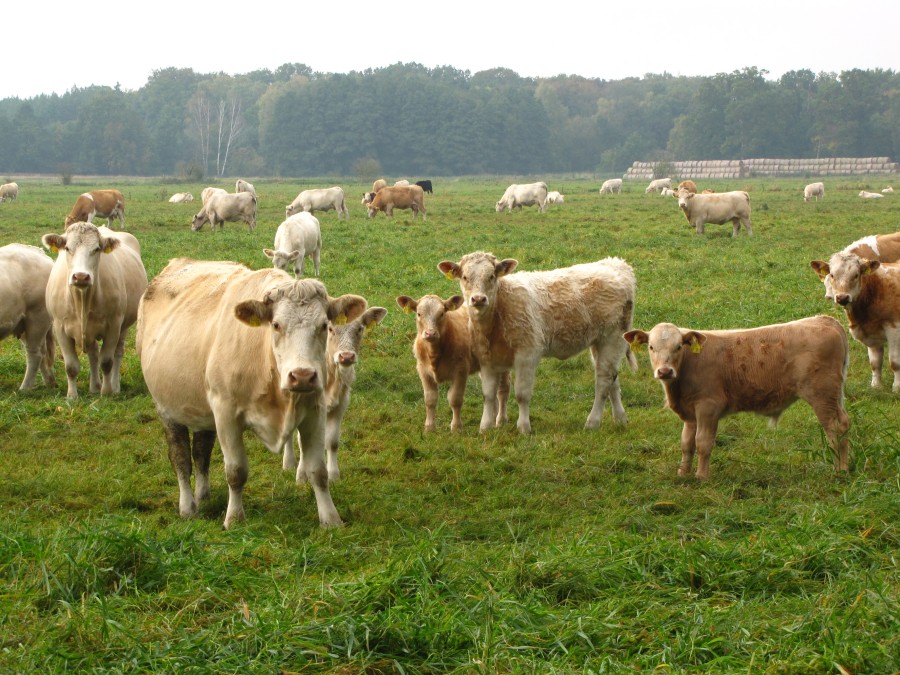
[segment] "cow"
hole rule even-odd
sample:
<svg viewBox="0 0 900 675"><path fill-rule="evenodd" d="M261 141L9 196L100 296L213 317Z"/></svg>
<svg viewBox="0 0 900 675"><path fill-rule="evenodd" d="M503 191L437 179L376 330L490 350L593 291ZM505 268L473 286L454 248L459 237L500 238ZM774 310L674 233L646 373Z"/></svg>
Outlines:
<svg viewBox="0 0 900 675"><path fill-rule="evenodd" d="M19 189L17 182L12 182L0 185L0 202L5 201L13 201L17 200Z"/></svg>
<svg viewBox="0 0 900 675"><path fill-rule="evenodd" d="M188 192L180 192L174 194L169 198L168 203L185 203L190 202L194 199L192 194Z"/></svg>
<svg viewBox="0 0 900 675"><path fill-rule="evenodd" d="M660 192L659 194L663 197L672 197L676 196L677 192L674 190L667 188L663 188Z"/></svg>
<svg viewBox="0 0 900 675"><path fill-rule="evenodd" d="M148 283L138 240L127 232L117 232L85 222L78 222L68 226L63 234L44 234L42 244L57 256L46 287L46 306L53 320L54 335L63 355L68 382L67 399L78 399L77 378L80 369L77 348L88 354L90 369L90 391L104 396L120 392L120 371L128 330L136 321L139 300Z"/></svg>
<svg viewBox="0 0 900 675"><path fill-rule="evenodd" d="M367 206L372 202L376 193L374 192L364 192L361 202L362 205Z"/></svg>
<svg viewBox="0 0 900 675"><path fill-rule="evenodd" d="M891 234L867 236L855 241L844 248L842 252L854 254L862 258L888 263L900 262L900 232ZM822 280L826 290L825 298L833 300L834 298L830 276L826 273Z"/></svg>
<svg viewBox="0 0 900 675"><path fill-rule="evenodd" d="M619 178L605 180L598 193L601 195L606 194L620 193L622 189L623 180Z"/></svg>
<svg viewBox="0 0 900 675"><path fill-rule="evenodd" d="M373 181L372 192L376 192L382 188L387 186L387 182L385 179L381 178Z"/></svg>
<svg viewBox="0 0 900 675"><path fill-rule="evenodd" d="M416 337L413 344L413 353L416 359L416 367L422 386L426 412L424 432L433 432L436 428L435 418L439 384L450 382L447 398L452 414L450 431L462 430L461 412L468 376L481 370L474 352L467 310L461 308L464 301L462 296L456 295L446 300L430 293L416 300L409 296L402 295L397 297L396 301L403 311L416 314ZM507 423L507 404L510 387L509 371L500 374L497 398L498 408L496 426Z"/></svg>
<svg viewBox="0 0 900 675"><path fill-rule="evenodd" d="M237 263L190 260L182 257L171 261L149 286L141 302L136 344L146 385L154 401L167 438L169 456L179 484L179 514L185 518L197 514L197 503L209 496L209 465L213 444L218 435L223 455L229 494L224 524L226 529L244 519L242 492L249 472L243 432L251 428L272 453L279 453L296 429L301 435L304 471L298 482L308 481L314 489L320 523L324 528L342 524L330 494L325 463L325 357L329 321L358 316L367 305L361 296L330 297L321 281L308 279L295 280L281 270L271 268L255 271ZM191 492L192 463L196 470L195 491Z"/></svg>
<svg viewBox="0 0 900 675"><path fill-rule="evenodd" d="M845 310L849 324L850 335L867 347L869 362L872 372L871 387L880 388L885 342L888 348L889 363L894 375L892 390L900 393L900 263L886 263L861 257L855 254L842 251L832 255L828 262L813 260L810 265L823 281L827 279L830 283L834 301Z"/></svg>
<svg viewBox="0 0 900 675"><path fill-rule="evenodd" d="M820 182L815 182L805 186L803 198L804 202L808 202L814 197L816 202L821 198L824 199L824 191L825 193L824 183Z"/></svg>
<svg viewBox="0 0 900 675"><path fill-rule="evenodd" d="M210 224L211 231L215 232L217 224L220 229L224 229L224 222L243 222L247 224L250 231L256 230L257 201L255 196L249 192L229 193L223 191L214 193L210 196L199 212L192 218L191 231L199 231L206 222Z"/></svg>
<svg viewBox="0 0 900 675"><path fill-rule="evenodd" d="M252 184L245 180L238 178L235 184L235 193L247 192L251 194L258 199L258 197L255 188Z"/></svg>
<svg viewBox="0 0 900 675"><path fill-rule="evenodd" d="M424 192L429 194L433 194L433 187L432 182L429 178L424 180L420 180L415 182L415 186L416 185L422 188Z"/></svg>
<svg viewBox="0 0 900 675"><path fill-rule="evenodd" d="M799 398L811 405L834 453L835 471L847 471L849 449L848 430L851 422L843 406L844 388L849 360L848 339L839 321L827 316L815 316L786 323L749 329L700 331L676 327L670 323L659 323L648 332L633 329L623 335L634 349L649 344L650 358L655 378L660 381L666 396L666 404L684 423L681 439L682 458L677 472L680 477L690 475L695 451L699 454L696 478L702 480L709 478L709 458L715 444L718 422L722 417L741 412L752 412L768 417L773 427L783 412Z"/></svg>
<svg viewBox="0 0 900 675"><path fill-rule="evenodd" d="M65 218L64 227L68 227L72 224L78 222L85 222L92 223L94 218L98 216L107 219L107 227L111 227L113 217L119 217L120 227L125 228L125 207L123 194L119 191L114 189L103 189L83 193L77 199L70 212Z"/></svg>
<svg viewBox="0 0 900 675"><path fill-rule="evenodd" d="M339 218L344 217L349 218L349 211L345 205L344 191L338 186L305 190L299 193L292 203L286 206L285 217L290 217L296 213L335 210Z"/></svg>
<svg viewBox="0 0 900 675"><path fill-rule="evenodd" d="M698 191L697 184L692 180L688 179L679 183L676 189L676 191L683 189L691 193L696 194Z"/></svg>
<svg viewBox="0 0 900 675"><path fill-rule="evenodd" d="M317 218L310 213L300 212L284 220L277 229L274 241L274 249L263 249L264 254L273 261L273 267L287 271L292 267L295 278L304 276L305 258L310 257L314 263L315 276L319 276L322 241L320 224Z"/></svg>
<svg viewBox="0 0 900 675"><path fill-rule="evenodd" d="M55 348L51 317L46 307L46 286L54 265L53 260L37 247L15 243L0 247L0 341L12 335L23 342L26 354L25 374L19 389L24 391L32 389L39 369L45 385L55 388L56 380L53 368Z"/></svg>
<svg viewBox="0 0 900 675"><path fill-rule="evenodd" d="M564 204L564 195L557 191L547 192L546 206L553 204Z"/></svg>
<svg viewBox="0 0 900 675"><path fill-rule="evenodd" d="M529 184L513 184L508 187L499 201L495 205L496 212L500 213L507 209L511 211L515 208L520 208L524 206L528 206L537 205L539 212L543 213L546 208L546 204L548 193L548 189L546 183L542 182L537 182Z"/></svg>
<svg viewBox="0 0 900 675"><path fill-rule="evenodd" d="M326 351L325 407L326 411L325 438L327 480L334 482L340 480L340 472L338 462L338 451L342 421L350 402L351 390L356 378L356 366L363 336L373 329L387 315L387 309L380 307L367 308L360 316L349 322L341 324L329 323ZM296 467L298 476L305 474L305 463L302 455L298 466L292 438L285 443L282 469L289 470ZM297 439L302 449L302 440L298 432Z"/></svg>
<svg viewBox="0 0 900 675"><path fill-rule="evenodd" d="M229 194L225 189L210 186L205 188L201 192L201 202L204 207L211 197L215 194Z"/></svg>
<svg viewBox="0 0 900 675"><path fill-rule="evenodd" d="M880 191L885 194L890 194L894 192L894 189L890 186L888 186Z"/></svg>
<svg viewBox="0 0 900 675"><path fill-rule="evenodd" d="M864 190L859 192L858 197L865 199L879 199L883 198L884 194L869 192Z"/></svg>
<svg viewBox="0 0 900 675"><path fill-rule="evenodd" d="M376 193L368 205L368 217L373 218L379 210L384 212L387 217L392 217L394 208L403 209L411 209L413 220L421 211L423 223L426 219L427 213L424 204L424 192L421 187L414 185L410 186L391 186L383 188Z"/></svg>
<svg viewBox="0 0 900 675"><path fill-rule="evenodd" d="M404 178L394 182L394 187L406 187L410 186L410 182Z"/></svg>
<svg viewBox="0 0 900 675"><path fill-rule="evenodd" d="M721 224L731 221L733 226L732 236L736 237L742 224L748 235L752 235L750 196L747 192L742 191L708 194L694 194L680 189L675 195L678 199L678 203L689 223L694 226L698 234L704 234L706 223Z"/></svg>
<svg viewBox="0 0 900 675"><path fill-rule="evenodd" d="M624 424L627 419L621 400L618 372L622 359L628 355L630 365L636 368L636 360L621 337L624 331L630 330L633 316L636 286L633 270L623 259L610 258L551 271L513 273L519 263L513 259L498 260L493 254L479 251L463 256L459 262L442 261L437 268L449 278L459 280L470 321L475 355L480 364L483 396L483 412L480 428L483 432L496 424L499 375L504 372L515 370L515 392L519 407L517 428L523 435L531 432L530 405L538 363L545 355L566 360L590 347L594 367L595 397L585 428L599 427L606 398L610 399L615 423Z"/></svg>
<svg viewBox="0 0 900 675"><path fill-rule="evenodd" d="M660 179L656 179L651 181L648 186L645 190L645 194L652 192L660 192L663 188L667 188L672 189L672 183L671 178L662 178Z"/></svg>

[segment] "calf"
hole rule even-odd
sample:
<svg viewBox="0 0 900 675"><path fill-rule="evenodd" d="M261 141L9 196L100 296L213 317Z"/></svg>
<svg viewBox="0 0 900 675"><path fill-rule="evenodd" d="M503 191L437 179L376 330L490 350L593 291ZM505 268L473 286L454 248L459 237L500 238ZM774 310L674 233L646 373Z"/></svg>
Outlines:
<svg viewBox="0 0 900 675"><path fill-rule="evenodd" d="M429 179L417 181L414 184L422 188L424 192L429 194L433 194L433 188L432 181Z"/></svg>
<svg viewBox="0 0 900 675"><path fill-rule="evenodd" d="M834 301L844 309L848 319L850 332L854 339L866 346L872 372L871 387L880 387L885 343L888 347L889 363L894 375L892 391L900 393L900 263L883 263L877 260L870 260L848 252L842 251L832 255L828 262L812 260L810 265L823 281L830 280Z"/></svg>
<svg viewBox="0 0 900 675"><path fill-rule="evenodd" d="M188 192L180 192L172 195L169 199L169 203L184 203L193 201L193 195Z"/></svg>
<svg viewBox="0 0 900 675"><path fill-rule="evenodd" d="M335 210L339 219L343 217L349 218L349 211L345 204L345 196L341 187L334 186L329 188L312 189L301 191L291 204L286 206L285 213L286 218L303 211L309 212Z"/></svg>
<svg viewBox="0 0 900 675"><path fill-rule="evenodd" d="M96 216L107 219L107 226L111 226L113 217L118 217L121 227L125 228L124 197L120 191L113 189L105 189L87 192L80 195L77 199L70 212L66 217L64 223L65 227L77 222L85 222L92 223Z"/></svg>
<svg viewBox="0 0 900 675"><path fill-rule="evenodd" d="M834 453L835 471L847 471L849 444L847 435L850 421L843 404L844 385L849 361L848 339L841 325L832 317L818 316L787 323L744 330L699 331L681 328L669 323L658 323L650 332L631 330L623 335L633 348L648 343L654 376L663 385L667 405L684 423L681 439L682 460L677 472L681 476L690 475L695 449L699 454L696 479L709 478L709 458L715 444L718 422L722 417L739 412L752 412L768 417L773 424L793 402L801 398L811 405Z"/></svg>
<svg viewBox="0 0 900 675"><path fill-rule="evenodd" d="M900 232L884 235L872 235L864 237L850 244L844 248L842 252L854 254L862 258L888 263L900 261ZM833 301L834 297L830 275L826 272L823 276L822 280L826 290L825 297Z"/></svg>
<svg viewBox="0 0 900 675"><path fill-rule="evenodd" d="M512 273L519 263L512 259L498 260L493 254L478 251L466 255L457 263L443 260L437 268L449 278L459 280L469 315L474 352L480 364L484 405L480 428L484 431L496 425L499 377L502 372L515 371L515 393L519 406L518 431L530 434L530 404L539 360L547 355L566 360L590 347L594 370L595 392L593 406L585 424L586 429L599 427L606 398L610 399L615 423L625 424L627 419L621 400L618 372L621 361L627 354L631 365L636 368L636 361L621 336L623 331L630 329L633 315L636 285L632 267L617 257L550 271Z"/></svg>
<svg viewBox="0 0 900 675"><path fill-rule="evenodd" d="M824 183L820 182L817 182L806 185L804 189L804 202L809 202L814 197L817 202L821 196L824 200Z"/></svg>
<svg viewBox="0 0 900 675"><path fill-rule="evenodd" d="M865 199L879 199L883 198L884 194L869 192L864 190L859 193L858 197Z"/></svg>
<svg viewBox="0 0 900 675"><path fill-rule="evenodd" d="M554 204L552 205L564 204L564 195L557 191L552 191L547 194L546 204L549 205Z"/></svg>
<svg viewBox="0 0 900 675"><path fill-rule="evenodd" d="M651 181L648 186L645 190L645 194L652 192L661 192L663 188L672 188L672 183L671 178L659 178Z"/></svg>
<svg viewBox="0 0 900 675"><path fill-rule="evenodd" d="M703 234L705 223L722 224L731 221L733 226L732 236L736 237L742 224L748 235L752 235L750 197L747 192L742 191L708 194L696 194L683 190L679 190L675 193L678 198L678 203L689 223L694 226L698 234Z"/></svg>
<svg viewBox="0 0 900 675"><path fill-rule="evenodd" d="M546 183L542 182L537 182L529 184L512 184L508 186L500 200L495 204L495 209L498 213L507 210L511 211L516 208L520 208L524 206L529 206L536 205L541 213L545 211L547 202L548 190Z"/></svg>
<svg viewBox="0 0 900 675"><path fill-rule="evenodd" d="M414 219L421 211L423 223L426 219L427 213L424 204L424 192L421 187L413 185L411 186L393 186L383 188L376 192L368 206L368 217L373 218L379 210L384 212L386 216L391 217L395 208L402 209L411 209Z"/></svg>
<svg viewBox="0 0 900 675"><path fill-rule="evenodd" d="M599 194L604 195L602 194L620 193L621 191L623 182L621 178L607 179L601 186Z"/></svg>
<svg viewBox="0 0 900 675"><path fill-rule="evenodd" d="M413 347L417 370L422 386L426 410L425 431L430 433L436 429L435 418L439 384L449 382L448 401L452 412L451 431L462 430L461 412L468 376L480 370L479 363L474 353L468 315L462 307L463 298L457 295L445 300L436 295L426 295L417 300L404 295L397 297L397 303L404 311L416 314L416 336ZM507 422L507 403L510 387L509 372L502 372L498 389L498 410L495 425L499 426Z"/></svg>
<svg viewBox="0 0 900 675"><path fill-rule="evenodd" d="M225 222L243 222L247 224L250 231L256 230L257 199L252 193L245 192L230 194L223 191L211 194L199 212L193 217L191 227L192 231L199 231L207 222L214 233L217 225L223 230Z"/></svg>
<svg viewBox="0 0 900 675"><path fill-rule="evenodd" d="M263 249L264 254L272 260L274 267L287 271L292 262L294 277L304 276L305 257L310 257L314 262L315 276L319 276L321 248L322 244L320 224L317 218L310 213L300 212L282 222L275 233L274 249Z"/></svg>

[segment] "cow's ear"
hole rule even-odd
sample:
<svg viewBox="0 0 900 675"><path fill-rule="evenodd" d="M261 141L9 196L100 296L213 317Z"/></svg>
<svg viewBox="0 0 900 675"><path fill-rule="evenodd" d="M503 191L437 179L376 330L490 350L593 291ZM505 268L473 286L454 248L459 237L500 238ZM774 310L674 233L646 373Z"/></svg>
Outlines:
<svg viewBox="0 0 900 675"><path fill-rule="evenodd" d="M649 337L648 333L642 330L634 329L623 334L623 338L627 341L633 351L637 351L643 345L647 344Z"/></svg>
<svg viewBox="0 0 900 675"><path fill-rule="evenodd" d="M868 274L874 272L881 264L879 260L862 259L862 263L863 275Z"/></svg>
<svg viewBox="0 0 900 675"><path fill-rule="evenodd" d="M707 339L706 335L697 331L686 331L682 336L683 344L688 345L693 353L700 353L701 350Z"/></svg>
<svg viewBox="0 0 900 675"><path fill-rule="evenodd" d="M264 248L263 251L264 255L271 259L274 259L276 251L272 250L273 249Z"/></svg>
<svg viewBox="0 0 900 675"><path fill-rule="evenodd" d="M395 298L398 305L404 312L409 313L415 312L417 307L417 303L414 299L409 296L402 295Z"/></svg>
<svg viewBox="0 0 900 675"><path fill-rule="evenodd" d="M248 326L257 327L272 320L273 315L272 310L272 304L255 300L249 300L242 302L235 306L234 312L237 319Z"/></svg>
<svg viewBox="0 0 900 675"><path fill-rule="evenodd" d="M291 251L287 258L289 262L295 260L300 256L300 252L298 250L295 250Z"/></svg>
<svg viewBox="0 0 900 675"><path fill-rule="evenodd" d="M359 319L361 323L365 328L367 333L371 331L378 324L382 321L388 312L387 308L379 307L373 307L366 310Z"/></svg>
<svg viewBox="0 0 900 675"><path fill-rule="evenodd" d="M45 234L42 238L42 242L45 248L55 254L60 250L65 248L66 243L66 239L64 235L52 234Z"/></svg>
<svg viewBox="0 0 900 675"><path fill-rule="evenodd" d="M444 303L444 307L446 311L452 311L459 308L464 304L464 300L463 296L459 295L455 295L448 299Z"/></svg>
<svg viewBox="0 0 900 675"><path fill-rule="evenodd" d="M334 298L329 298L327 314L328 319L336 324L342 324L352 321L361 315L367 309L367 301L363 297L356 295L349 294Z"/></svg>
<svg viewBox="0 0 900 675"><path fill-rule="evenodd" d="M826 276L830 273L830 269L829 264L823 261L815 260L810 262L811 267L817 274L821 280L824 280Z"/></svg>
<svg viewBox="0 0 900 675"><path fill-rule="evenodd" d="M461 278L461 269L458 264L450 261L442 261L437 267L439 271L443 273L450 281Z"/></svg>
<svg viewBox="0 0 900 675"><path fill-rule="evenodd" d="M118 247L121 243L120 239L113 237L103 237L100 241L100 246L103 253L110 253Z"/></svg>
<svg viewBox="0 0 900 675"><path fill-rule="evenodd" d="M504 259L495 265L496 276L501 277L514 271L518 265L518 261L514 259Z"/></svg>

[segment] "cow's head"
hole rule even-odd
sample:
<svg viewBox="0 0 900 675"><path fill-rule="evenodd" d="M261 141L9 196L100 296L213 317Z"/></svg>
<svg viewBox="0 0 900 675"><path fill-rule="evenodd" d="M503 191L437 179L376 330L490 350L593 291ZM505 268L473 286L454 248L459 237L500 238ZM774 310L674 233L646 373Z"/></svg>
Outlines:
<svg viewBox="0 0 900 675"><path fill-rule="evenodd" d="M234 311L238 320L251 327L267 327L270 332L270 342L282 391L295 394L319 394L324 390L326 349L329 323L355 318L365 310L367 303L361 296L346 295L331 299L321 281L308 279L290 280L279 274L278 279L263 295L262 300L247 300L236 305Z"/></svg>
<svg viewBox="0 0 900 675"><path fill-rule="evenodd" d="M466 307L477 318L491 311L496 301L500 278L514 271L519 262L513 259L506 259L499 262L493 254L478 251L466 255L457 263L443 260L437 268L450 279L459 280Z"/></svg>
<svg viewBox="0 0 900 675"><path fill-rule="evenodd" d="M651 363L655 378L661 381L674 381L680 374L684 358L688 351L699 352L707 338L703 333L691 330L684 331L671 323L659 323L649 333L637 329L626 332L623 336L633 349L637 349L642 345L648 345Z"/></svg>
<svg viewBox="0 0 900 675"><path fill-rule="evenodd" d="M691 202L695 195L687 189L679 187L674 193L673 196L678 199L678 205L683 210L687 210Z"/></svg>
<svg viewBox="0 0 900 675"><path fill-rule="evenodd" d="M826 290L826 298L832 299L838 304L845 307L853 303L860 293L865 275L872 273L880 266L880 261L861 258L853 253L842 252L834 253L828 263L814 260L810 264L813 269L824 283Z"/></svg>
<svg viewBox="0 0 900 675"><path fill-rule="evenodd" d="M209 223L210 221L206 208L204 207L201 211L194 216L192 220L191 229L193 231L198 231L202 228L204 224Z"/></svg>
<svg viewBox="0 0 900 675"><path fill-rule="evenodd" d="M295 263L300 256L300 250L284 251L264 248L262 253L272 260L274 267L289 273L296 272L296 266L292 264Z"/></svg>
<svg viewBox="0 0 900 675"><path fill-rule="evenodd" d="M76 288L89 288L95 283L102 254L111 252L121 244L120 240L114 236L104 236L96 225L84 222L77 222L67 227L64 234L45 234L42 238L43 245L52 252L66 256L69 285Z"/></svg>
<svg viewBox="0 0 900 675"><path fill-rule="evenodd" d="M436 342L440 340L446 313L457 309L463 305L464 301L462 296L457 295L445 300L436 295L430 294L422 297L417 301L409 296L399 296L396 300L398 305L406 312L415 312L416 318L417 335L420 339L430 342Z"/></svg>
<svg viewBox="0 0 900 675"><path fill-rule="evenodd" d="M332 364L342 369L352 368L356 363L361 343L364 335L375 327L387 315L387 309L382 307L373 307L367 309L356 318L346 323L334 322L330 323L327 345L327 356Z"/></svg>

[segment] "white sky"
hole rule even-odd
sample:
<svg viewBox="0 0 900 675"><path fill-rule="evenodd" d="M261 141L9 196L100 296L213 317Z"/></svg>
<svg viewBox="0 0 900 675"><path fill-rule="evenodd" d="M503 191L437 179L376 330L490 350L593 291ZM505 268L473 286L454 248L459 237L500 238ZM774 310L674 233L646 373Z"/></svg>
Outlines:
<svg viewBox="0 0 900 675"><path fill-rule="evenodd" d="M510 68L522 76L547 77L563 73L610 80L666 72L676 75L710 75L754 66L768 71L770 80L796 69L835 72L855 68L900 70L900 1L872 0L858 4L841 0L690 0L680 3L669 0L594 0L504 3L472 0L391 2L272 0L223 0L217 3L163 0L78 3L19 2L3 21L4 76L0 79L0 98L66 92L74 86L107 85L134 91L144 85L154 70L170 67L190 68L199 73L223 72L237 74L297 61L321 72L346 72L415 61L429 68L444 65L473 72L498 67Z"/></svg>

